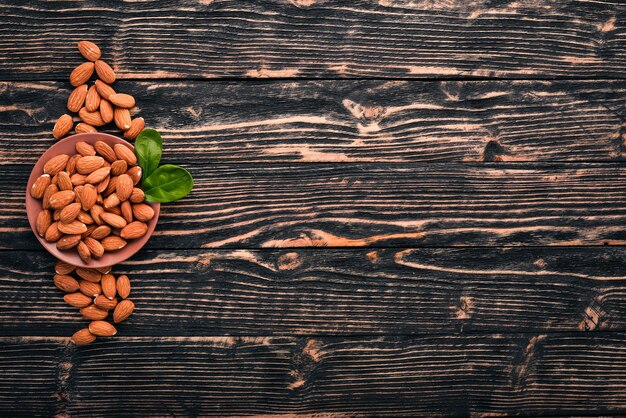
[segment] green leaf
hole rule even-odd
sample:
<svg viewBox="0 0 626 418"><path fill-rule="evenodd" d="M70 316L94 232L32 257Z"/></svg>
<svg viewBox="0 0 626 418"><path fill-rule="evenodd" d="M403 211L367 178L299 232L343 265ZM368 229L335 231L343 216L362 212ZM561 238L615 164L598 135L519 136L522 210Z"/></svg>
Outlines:
<svg viewBox="0 0 626 418"><path fill-rule="evenodd" d="M142 179L145 180L156 170L160 162L162 151L162 139L159 133L153 129L144 129L137 137L135 141L135 154L137 155L139 164L142 168Z"/></svg>
<svg viewBox="0 0 626 418"><path fill-rule="evenodd" d="M174 201L185 197L193 189L193 179L190 173L186 170L178 166L167 164L159 167L148 177L142 182L142 189L145 194L145 199L150 202L156 202L165 203Z"/></svg>

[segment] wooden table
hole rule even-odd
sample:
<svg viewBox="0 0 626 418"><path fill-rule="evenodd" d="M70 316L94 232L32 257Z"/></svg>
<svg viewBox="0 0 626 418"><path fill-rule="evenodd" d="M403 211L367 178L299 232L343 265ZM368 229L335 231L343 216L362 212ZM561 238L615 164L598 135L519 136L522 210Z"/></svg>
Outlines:
<svg viewBox="0 0 626 418"><path fill-rule="evenodd" d="M626 135L626 4L622 1L459 1L419 0L337 1L315 0L249 1L207 0L114 2L101 0L55 2L7 0L0 5L0 343L0 416L216 416L260 414L395 415L401 416L586 415L626 413ZM133 94L148 125L164 134L166 161L188 167L197 181L191 196L163 207L156 234L139 254L113 271L131 276L137 311L115 338L76 349L67 337L86 323L74 309L66 305L52 283L53 259L39 246L26 222L23 190L33 163L52 142L52 124L65 110L70 70L82 61L74 45L81 39L95 40L120 76L115 89Z"/></svg>

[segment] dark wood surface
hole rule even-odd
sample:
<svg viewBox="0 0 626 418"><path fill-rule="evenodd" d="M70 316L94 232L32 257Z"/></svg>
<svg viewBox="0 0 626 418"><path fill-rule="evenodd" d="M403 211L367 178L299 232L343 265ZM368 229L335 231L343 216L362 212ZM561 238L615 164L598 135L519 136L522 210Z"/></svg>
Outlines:
<svg viewBox="0 0 626 418"><path fill-rule="evenodd" d="M299 416L593 416L626 414L626 99L626 5L620 1L510 1L496 2L401 0L359 1L290 0L241 2L224 0L142 1L121 4L94 0L84 2L6 1L0 5L0 381L0 416L233 416L289 414ZM82 38L97 41L120 77L115 87L136 97L141 117L164 134L166 162L183 165L193 173L197 186L187 199L163 206L156 233L143 250L113 271L130 275L137 309L115 338L77 349L67 337L85 324L75 309L66 305L52 282L54 260L37 243L26 221L23 190L34 161L53 143L51 126L64 109L70 88L66 75L81 61L74 43Z"/></svg>

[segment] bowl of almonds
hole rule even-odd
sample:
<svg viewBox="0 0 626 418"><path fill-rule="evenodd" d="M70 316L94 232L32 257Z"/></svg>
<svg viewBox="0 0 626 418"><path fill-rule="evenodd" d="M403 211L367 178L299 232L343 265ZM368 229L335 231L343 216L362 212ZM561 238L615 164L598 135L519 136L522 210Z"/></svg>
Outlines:
<svg viewBox="0 0 626 418"><path fill-rule="evenodd" d="M139 165L132 145L121 138L97 132L72 135L57 142L42 155L31 172L26 191L26 208L30 225L41 244L58 259L75 266L94 268L110 266L123 262L142 248L152 234L157 223L160 204L144 202L145 194L139 187L143 171Z"/></svg>

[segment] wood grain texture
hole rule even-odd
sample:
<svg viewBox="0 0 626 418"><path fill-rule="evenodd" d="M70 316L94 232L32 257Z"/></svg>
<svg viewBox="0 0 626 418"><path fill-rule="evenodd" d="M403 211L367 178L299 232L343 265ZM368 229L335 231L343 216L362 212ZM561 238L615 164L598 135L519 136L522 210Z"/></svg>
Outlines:
<svg viewBox="0 0 626 418"><path fill-rule="evenodd" d="M81 62L75 46L78 40L90 39L98 43L122 78L304 77L494 77L537 78L601 76L623 77L626 66L625 7L622 1L504 1L500 2L407 0L354 1L284 0L244 2L236 1L139 1L128 7L101 0L56 2L11 0L3 2L0 11L0 55L0 80L64 79L70 72L69 66Z"/></svg>
<svg viewBox="0 0 626 418"><path fill-rule="evenodd" d="M578 161L622 161L626 155L624 141L626 81L518 81L514 82L472 81L419 82L413 81L273 81L269 82L251 81L240 83L235 82L161 81L115 83L116 90L134 94L147 125L158 129L164 136L167 155L183 161L209 164L219 162L239 163L288 161L300 162L383 162ZM51 134L54 123L63 112L70 91L68 82L8 82L0 85L0 164L32 164L54 141ZM117 129L108 131L119 136Z"/></svg>
<svg viewBox="0 0 626 418"><path fill-rule="evenodd" d="M621 414L626 412L626 355L624 349L626 334L600 334L592 335L562 335L522 334L512 337L492 335L407 338L403 337L383 338L361 337L349 338L240 337L170 337L113 339L78 349L66 347L67 339L39 337L1 338L3 372L0 376L0 410L12 416L55 415L106 417L114 415L185 416L268 414L330 414L334 416L374 415L419 416L460 416L490 414L559 415L582 414ZM16 400L33 398L33 402L16 403Z"/></svg>
<svg viewBox="0 0 626 418"><path fill-rule="evenodd" d="M448 249L336 249L264 250L143 251L125 263L114 268L113 274L128 274L132 283L131 298L138 307L131 318L119 327L120 336L165 335L347 335L444 334L475 331L505 333L603 330L626 330L626 276L623 267L626 263L626 248L586 248L564 250L560 248ZM54 259L45 252L22 252L0 251L0 335L31 335L35 329L40 335L68 336L86 323L76 309L66 304L52 282Z"/></svg>
<svg viewBox="0 0 626 418"><path fill-rule="evenodd" d="M579 164L574 167L552 164L477 164L473 165L399 164L268 164L261 167L257 165L187 165L195 179L194 191L184 200L163 206L158 225L147 248L181 248L334 247L540 245L601 245L626 243L626 212L626 185L622 180L626 174L623 164ZM40 247L28 225L24 209L24 186L31 167L21 165L4 167L0 191L5 203L0 208L0 237L5 249L32 249ZM164 160L170 163L186 163L173 155Z"/></svg>

